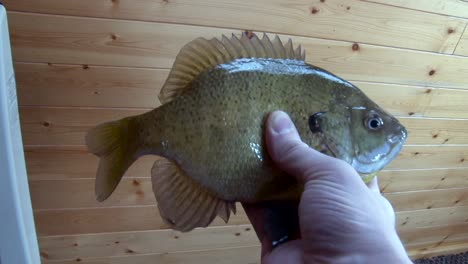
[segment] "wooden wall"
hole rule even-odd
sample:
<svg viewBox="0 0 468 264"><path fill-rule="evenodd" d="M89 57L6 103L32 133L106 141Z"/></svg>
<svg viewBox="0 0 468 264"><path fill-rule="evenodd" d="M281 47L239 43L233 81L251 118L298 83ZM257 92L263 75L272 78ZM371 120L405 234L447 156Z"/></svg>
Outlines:
<svg viewBox="0 0 468 264"><path fill-rule="evenodd" d="M42 258L44 263L243 263L259 263L259 249L257 239L242 210L226 225L219 220L211 227L184 234L168 230L159 218L150 184L149 173L153 158L144 158L132 167L113 196L102 204L94 200L94 177L97 159L86 152L83 140L86 130L99 122L141 112L159 105L157 95L177 52L185 43L199 36L213 37L246 31L280 33L283 39L290 38L306 47L308 62L324 68L355 83L382 106L399 117L409 130L409 139L400 156L380 174L381 187L397 212L399 232L412 258L465 250L468 246L468 32L468 2L456 0L375 0L371 1L319 0L138 0L6 0L17 80L24 142L33 204Z"/></svg>

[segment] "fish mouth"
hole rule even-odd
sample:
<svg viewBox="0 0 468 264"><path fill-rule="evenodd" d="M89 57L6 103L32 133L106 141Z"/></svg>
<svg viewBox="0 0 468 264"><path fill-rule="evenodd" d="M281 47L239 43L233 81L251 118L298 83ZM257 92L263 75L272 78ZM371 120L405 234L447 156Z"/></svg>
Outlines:
<svg viewBox="0 0 468 264"><path fill-rule="evenodd" d="M371 174L376 172L382 169L394 159L395 159L401 150L406 140L407 134L406 130L402 127L400 135L393 135L387 138L386 142L377 148L369 152L358 155L352 159L351 164L356 171L360 174Z"/></svg>

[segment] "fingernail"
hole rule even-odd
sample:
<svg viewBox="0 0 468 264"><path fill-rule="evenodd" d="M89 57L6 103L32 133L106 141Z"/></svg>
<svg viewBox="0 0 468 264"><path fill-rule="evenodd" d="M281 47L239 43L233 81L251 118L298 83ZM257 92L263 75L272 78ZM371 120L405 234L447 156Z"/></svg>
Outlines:
<svg viewBox="0 0 468 264"><path fill-rule="evenodd" d="M284 112L280 111L276 111L271 118L271 127L273 132L277 134L285 134L290 132L293 130L294 126L291 120L288 115Z"/></svg>

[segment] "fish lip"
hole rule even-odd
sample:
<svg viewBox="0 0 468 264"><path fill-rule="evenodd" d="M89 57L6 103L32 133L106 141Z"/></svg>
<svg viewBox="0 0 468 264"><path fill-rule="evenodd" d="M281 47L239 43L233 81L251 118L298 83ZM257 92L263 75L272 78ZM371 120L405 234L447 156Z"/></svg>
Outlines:
<svg viewBox="0 0 468 264"><path fill-rule="evenodd" d="M382 169L398 156L398 154L401 150L406 140L407 134L406 130L403 128L401 131L400 139L401 141L392 148L389 152L385 154L383 158L377 162L365 162L359 159L360 156L353 158L351 164L359 174L370 174L378 171Z"/></svg>

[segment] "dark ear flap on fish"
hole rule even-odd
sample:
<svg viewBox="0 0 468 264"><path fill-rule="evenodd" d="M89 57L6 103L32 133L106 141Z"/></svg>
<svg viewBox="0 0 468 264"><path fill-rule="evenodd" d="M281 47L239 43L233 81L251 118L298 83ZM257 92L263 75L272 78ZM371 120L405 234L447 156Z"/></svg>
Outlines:
<svg viewBox="0 0 468 264"><path fill-rule="evenodd" d="M234 202L225 201L218 198L212 193L197 183L189 177L174 163L167 160L157 160L154 164L152 170L152 181L153 191L155 194L159 209L162 219L174 229L183 232L187 232L197 227L207 227L218 214L226 223L229 219L231 212L235 213L235 206Z"/></svg>
<svg viewBox="0 0 468 264"><path fill-rule="evenodd" d="M228 63L236 59L245 58L275 58L305 60L305 53L299 45L294 51L291 39L284 45L277 35L272 42L265 33L261 40L255 34L250 38L244 33L240 39L233 34L230 39L223 35L221 40L214 38L210 40L202 38L198 38L188 43L182 48L177 56L171 71L160 93L159 98L163 104L169 102L186 91L189 83L193 81L198 75L207 70L211 69L220 64Z"/></svg>

